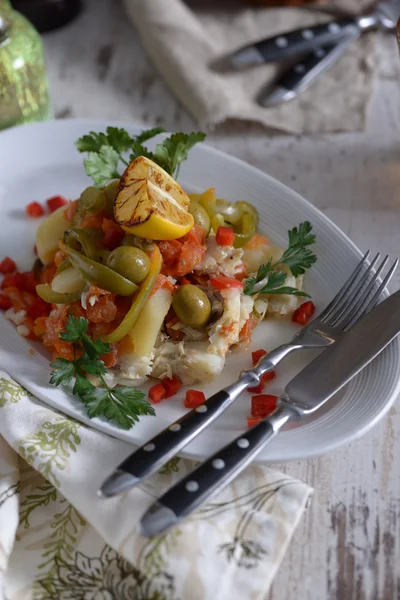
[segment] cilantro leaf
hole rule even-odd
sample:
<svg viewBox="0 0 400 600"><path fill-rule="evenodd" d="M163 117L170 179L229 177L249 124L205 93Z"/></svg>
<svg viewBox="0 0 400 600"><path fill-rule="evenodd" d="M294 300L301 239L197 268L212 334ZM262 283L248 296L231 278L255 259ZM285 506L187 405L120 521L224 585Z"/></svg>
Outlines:
<svg viewBox="0 0 400 600"><path fill-rule="evenodd" d="M60 339L64 341L71 342L78 342L81 338L87 332L88 328L88 320L82 317L78 318L73 316L74 315L69 315L67 323L65 326L65 331L60 333Z"/></svg>
<svg viewBox="0 0 400 600"><path fill-rule="evenodd" d="M119 155L115 149L108 145L103 145L98 152L88 152L88 156L84 161L86 172L93 180L96 186L100 188L107 184L107 182L112 179L121 177L116 167L118 167Z"/></svg>
<svg viewBox="0 0 400 600"><path fill-rule="evenodd" d="M64 358L59 357L49 365L54 369L50 378L50 384L57 386L61 384L68 384L71 380L75 373L74 363Z"/></svg>
<svg viewBox="0 0 400 600"><path fill-rule="evenodd" d="M178 176L180 164L188 158L188 152L195 144L204 140L206 136L203 132L195 132L188 134L182 133L175 133L156 146L155 154L156 162L162 166L170 174L175 177Z"/></svg>
<svg viewBox="0 0 400 600"><path fill-rule="evenodd" d="M89 418L102 417L115 423L124 429L128 429L139 420L139 415L154 415L155 411L146 399L143 392L134 388L122 387L110 388L107 383L105 377L108 371L100 356L111 351L110 344L97 340L92 340L88 335L88 321L82 317L78 318L70 315L64 330L60 335L60 339L73 344L75 357L72 361L62 358L58 358L50 364L53 369L50 380L53 385L68 384L75 375L73 392L85 405ZM104 387L98 388L92 384L86 376L86 374L92 375L98 378Z"/></svg>

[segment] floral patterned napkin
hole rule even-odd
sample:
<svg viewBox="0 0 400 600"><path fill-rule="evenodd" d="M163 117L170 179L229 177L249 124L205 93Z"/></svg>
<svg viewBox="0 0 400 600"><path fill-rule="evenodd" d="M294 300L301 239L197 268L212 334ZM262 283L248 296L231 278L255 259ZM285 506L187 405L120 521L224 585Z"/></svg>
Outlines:
<svg viewBox="0 0 400 600"><path fill-rule="evenodd" d="M151 540L143 538L137 532L137 521L157 495L194 466L190 461L176 458L164 467L161 472L139 488L117 498L104 500L97 497L96 490L110 471L132 451L132 446L102 434L50 409L28 393L5 373L0 371L0 597L9 600L200 600L264 599L311 493L310 486L263 466L251 466L227 488L188 520L169 532Z"/></svg>

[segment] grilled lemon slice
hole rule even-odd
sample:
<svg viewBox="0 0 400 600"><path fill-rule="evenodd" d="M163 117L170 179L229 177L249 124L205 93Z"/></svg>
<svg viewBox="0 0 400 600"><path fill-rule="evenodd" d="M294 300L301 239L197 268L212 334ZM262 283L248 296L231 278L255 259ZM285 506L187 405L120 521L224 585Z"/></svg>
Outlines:
<svg viewBox="0 0 400 600"><path fill-rule="evenodd" d="M125 230L138 236L154 240L163 240L178 239L190 231L194 223L193 216L187 211L190 201L188 196L174 179L158 165L146 157L140 156L129 165L123 175L119 184L114 202L114 218Z"/></svg>

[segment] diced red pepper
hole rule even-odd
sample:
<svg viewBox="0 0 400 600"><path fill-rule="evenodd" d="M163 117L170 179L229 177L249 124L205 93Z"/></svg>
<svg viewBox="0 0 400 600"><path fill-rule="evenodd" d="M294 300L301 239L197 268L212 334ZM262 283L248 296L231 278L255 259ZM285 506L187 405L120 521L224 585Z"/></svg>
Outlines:
<svg viewBox="0 0 400 600"><path fill-rule="evenodd" d="M180 281L180 285L189 285L191 284L190 280L185 277L183 277Z"/></svg>
<svg viewBox="0 0 400 600"><path fill-rule="evenodd" d="M12 299L7 296L3 294L0 294L0 309L5 310L7 310L12 307Z"/></svg>
<svg viewBox="0 0 400 600"><path fill-rule="evenodd" d="M193 409L202 404L206 401L206 400L205 396L203 392L198 390L187 390L186 393L184 406L187 408Z"/></svg>
<svg viewBox="0 0 400 600"><path fill-rule="evenodd" d="M68 204L68 200L67 200L63 197L59 195L48 198L46 202L48 207L51 213L53 212L62 206L64 206Z"/></svg>
<svg viewBox="0 0 400 600"><path fill-rule="evenodd" d="M221 226L219 226L216 235L216 243L222 246L232 246L234 242L234 232L232 228Z"/></svg>
<svg viewBox="0 0 400 600"><path fill-rule="evenodd" d="M24 290L32 293L36 293L36 286L38 282L36 281L34 273L31 271L26 271L21 274L23 279Z"/></svg>
<svg viewBox="0 0 400 600"><path fill-rule="evenodd" d="M175 376L171 377L173 378L165 378L162 380L162 384L166 392L165 398L168 398L174 396L179 390L182 384L179 378Z"/></svg>
<svg viewBox="0 0 400 600"><path fill-rule="evenodd" d="M42 300L39 296L36 296L32 306L29 307L28 311L28 315L34 320L40 317L45 317L49 315L51 309L51 305Z"/></svg>
<svg viewBox="0 0 400 600"><path fill-rule="evenodd" d="M260 349L253 352L252 353L252 364L254 368L258 363L261 358L267 354L267 353L264 349Z"/></svg>
<svg viewBox="0 0 400 600"><path fill-rule="evenodd" d="M5 275L1 283L1 289L5 289L11 287L16 288L21 291L25 290L24 289L24 281L23 277L20 272L17 272L13 273L9 273Z"/></svg>
<svg viewBox="0 0 400 600"><path fill-rule="evenodd" d="M279 397L272 395L262 394L260 395L256 395L252 397L251 408L251 413L253 417L261 417L263 418L270 414L276 407L276 402Z"/></svg>
<svg viewBox="0 0 400 600"><path fill-rule="evenodd" d="M36 218L43 216L44 212L43 208L38 202L34 201L35 202L32 202L26 206L26 211L27 215L31 217Z"/></svg>
<svg viewBox="0 0 400 600"><path fill-rule="evenodd" d="M126 233L121 229L115 227L107 230L104 235L102 242L105 247L110 250L113 250L118 247L121 243Z"/></svg>
<svg viewBox="0 0 400 600"><path fill-rule="evenodd" d="M259 385L251 388L248 388L247 391L251 393L260 394L264 391L265 383L277 377L275 371L271 371L269 372L264 374L261 378Z"/></svg>
<svg viewBox="0 0 400 600"><path fill-rule="evenodd" d="M0 263L0 273L5 275L6 274L12 273L17 270L16 269L16 263L9 257L5 257Z"/></svg>
<svg viewBox="0 0 400 600"><path fill-rule="evenodd" d="M262 418L261 417L257 417L249 416L251 417L247 417L247 423L249 428L251 428L257 425L261 422Z"/></svg>
<svg viewBox="0 0 400 600"><path fill-rule="evenodd" d="M219 277L210 278L210 284L216 289L220 291L225 289L242 288L243 286L241 282L234 278L223 276L217 276Z"/></svg>
<svg viewBox="0 0 400 600"><path fill-rule="evenodd" d="M309 320L313 315L315 311L315 306L312 301L308 301L299 306L294 312L292 317L292 321L300 324L304 326L309 322Z"/></svg>
<svg viewBox="0 0 400 600"><path fill-rule="evenodd" d="M162 383L159 383L154 385L150 388L148 392L148 396L153 403L156 404L160 402L166 397L166 391Z"/></svg>

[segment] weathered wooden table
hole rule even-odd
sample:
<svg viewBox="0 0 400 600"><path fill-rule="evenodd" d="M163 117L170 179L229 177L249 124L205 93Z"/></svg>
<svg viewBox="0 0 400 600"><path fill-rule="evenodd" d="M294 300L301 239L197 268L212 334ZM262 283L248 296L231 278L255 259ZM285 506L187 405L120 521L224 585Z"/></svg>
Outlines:
<svg viewBox="0 0 400 600"><path fill-rule="evenodd" d="M400 596L400 403L396 404L379 425L361 439L327 456L276 466L285 472L312 485L316 489L311 505L299 526L267 600L398 600ZM400 256L400 78L394 39L381 39L379 55L379 74L370 108L368 126L364 133L307 138L280 137L272 138L260 128L246 125L226 127L223 133L208 136L208 143L237 156L267 172L295 189L330 217L360 248ZM68 27L44 36L55 111L57 118L74 117L106 118L161 125L170 130L191 130L196 126L166 87L144 53L136 34L116 0L87 0L84 14ZM399 288L400 273L392 288Z"/></svg>

